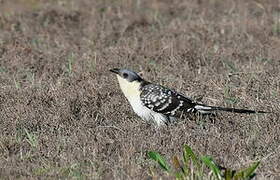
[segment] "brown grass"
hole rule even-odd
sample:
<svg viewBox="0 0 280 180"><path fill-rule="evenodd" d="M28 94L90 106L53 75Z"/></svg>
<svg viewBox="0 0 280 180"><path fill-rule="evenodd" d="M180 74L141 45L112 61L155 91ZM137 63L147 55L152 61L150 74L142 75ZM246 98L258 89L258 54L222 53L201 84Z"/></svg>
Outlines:
<svg viewBox="0 0 280 180"><path fill-rule="evenodd" d="M280 177L279 149L280 143L279 104L280 100L280 23L280 8L277 1L245 1L215 0L203 1L197 0L169 2L171 1L98 0L96 1L86 0L77 1L73 0L36 1L32 0L0 0L0 179L7 179L69 178L112 179L147 179L149 171L155 164L147 159L146 152L150 150L158 151L170 158L176 154L180 154L184 144L190 145L197 153L211 155L222 166L241 169L256 160L261 160L261 165L257 172L257 178L262 179L268 178L275 179ZM144 71L146 79L176 89L189 96L211 105L236 107L270 111L276 113L263 115L245 115L222 113L212 120L206 119L184 119L175 124L158 129L136 116L121 93L115 78L108 70L114 67L125 67L138 71Z"/></svg>

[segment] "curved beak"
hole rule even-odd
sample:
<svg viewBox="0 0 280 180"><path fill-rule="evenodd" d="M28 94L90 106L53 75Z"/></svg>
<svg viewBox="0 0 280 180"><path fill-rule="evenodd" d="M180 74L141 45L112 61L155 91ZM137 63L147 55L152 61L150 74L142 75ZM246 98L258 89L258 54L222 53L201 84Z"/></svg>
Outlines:
<svg viewBox="0 0 280 180"><path fill-rule="evenodd" d="M120 70L121 69L115 68L109 70L114 73L119 74Z"/></svg>

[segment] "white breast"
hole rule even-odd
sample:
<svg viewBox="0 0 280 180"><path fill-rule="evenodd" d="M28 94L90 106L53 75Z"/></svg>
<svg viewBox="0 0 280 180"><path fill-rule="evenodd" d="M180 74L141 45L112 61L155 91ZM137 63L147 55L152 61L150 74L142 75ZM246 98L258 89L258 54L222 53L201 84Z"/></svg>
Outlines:
<svg viewBox="0 0 280 180"><path fill-rule="evenodd" d="M121 89L125 96L128 100L132 107L135 113L143 119L147 121L153 121L159 126L163 124L167 121L168 118L164 115L153 111L143 105L140 99L140 92L139 87L140 89L140 83L138 82L129 82L125 80L119 76L117 76Z"/></svg>
<svg viewBox="0 0 280 180"><path fill-rule="evenodd" d="M167 117L165 115L158 113L155 112L144 106L141 101L139 95L139 97L131 99L128 99L135 113L143 119L147 121L154 121L158 126L162 125L167 121Z"/></svg>

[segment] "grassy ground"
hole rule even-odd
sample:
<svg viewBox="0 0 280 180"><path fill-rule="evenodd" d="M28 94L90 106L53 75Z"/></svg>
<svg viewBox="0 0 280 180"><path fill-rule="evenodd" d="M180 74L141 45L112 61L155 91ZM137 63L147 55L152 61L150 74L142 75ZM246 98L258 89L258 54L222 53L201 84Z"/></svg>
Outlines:
<svg viewBox="0 0 280 180"><path fill-rule="evenodd" d="M257 160L261 160L261 164L257 171L257 179L280 179L280 125L279 121L280 101L280 8L277 1L210 0L206 1L194 0L163 1L155 0L83 0L79 1L69 0L38 1L34 0L0 0L0 179L37 179L42 177L53 178L148 179L151 166L160 172L152 161L147 158L146 152L151 150L160 152L168 158L181 153L183 144L188 144L199 154L210 155L222 166L240 169ZM272 114L260 115L243 115L227 113L220 113L213 119L186 118L173 125L156 130L153 125L144 122L135 115L120 91L115 76L107 70L114 67L125 67L138 71L143 71L146 79L176 89L189 96L211 105L246 108L276 112Z"/></svg>

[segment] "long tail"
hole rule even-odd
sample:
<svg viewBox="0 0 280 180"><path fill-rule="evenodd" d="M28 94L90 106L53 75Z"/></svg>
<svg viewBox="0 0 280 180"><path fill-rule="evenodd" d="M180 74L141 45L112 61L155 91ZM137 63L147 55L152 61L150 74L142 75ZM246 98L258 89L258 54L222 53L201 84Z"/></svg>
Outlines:
<svg viewBox="0 0 280 180"><path fill-rule="evenodd" d="M196 104L194 108L196 108L194 109L200 113L205 114L213 113L215 111L223 111L237 113L244 113L248 114L257 113L269 113L271 112L261 111L252 110L244 109L239 109L231 108L221 107L209 106L201 104Z"/></svg>

